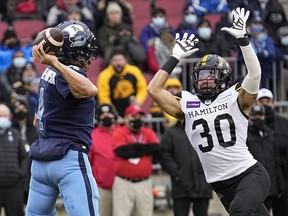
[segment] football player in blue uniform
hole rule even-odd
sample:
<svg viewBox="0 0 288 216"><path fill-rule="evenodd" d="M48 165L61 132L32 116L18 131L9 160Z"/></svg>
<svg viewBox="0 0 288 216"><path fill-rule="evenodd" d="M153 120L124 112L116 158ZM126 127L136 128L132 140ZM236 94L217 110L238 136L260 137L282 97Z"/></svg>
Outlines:
<svg viewBox="0 0 288 216"><path fill-rule="evenodd" d="M55 203L59 194L61 195L66 211L69 216L78 216L83 215L98 216L98 203L99 197L96 183L93 177L87 154L92 144L91 133L93 128L94 118L94 110L95 104L94 97L97 93L98 89L87 77L86 72L89 68L90 60L96 56L96 39L93 34L84 23L77 21L66 21L56 26L62 30L64 38L64 42L60 51L54 56L45 53L41 45L33 47L33 57L38 61L48 66L41 76L41 80L39 84L39 100L34 122L40 138L32 144L29 156L33 159L31 170L32 174L28 201L26 209L26 216L56 216Z"/></svg>
<svg viewBox="0 0 288 216"><path fill-rule="evenodd" d="M249 113L258 93L259 89L261 74L261 69L259 61L247 37L246 26L246 22L250 13L243 8L237 8L232 12L234 20L232 28L225 27L221 29L233 35L238 40L248 71L242 83L232 84L232 72L227 61L218 55L212 54L207 54L199 60L191 74L193 86L195 92L182 91L180 95L174 97L162 88L163 87L173 69L181 59L189 56L199 50L195 46L198 40L194 35L188 36L186 32L181 39L176 34L176 43L171 57L156 74L148 86L148 92L164 111L180 120L185 121L185 129L187 136L198 155L204 171L207 182L210 183L213 189L218 195L223 205L230 216L268 216L269 214L263 203L269 192L270 180L268 174L263 166L253 158L246 145L248 121Z"/></svg>

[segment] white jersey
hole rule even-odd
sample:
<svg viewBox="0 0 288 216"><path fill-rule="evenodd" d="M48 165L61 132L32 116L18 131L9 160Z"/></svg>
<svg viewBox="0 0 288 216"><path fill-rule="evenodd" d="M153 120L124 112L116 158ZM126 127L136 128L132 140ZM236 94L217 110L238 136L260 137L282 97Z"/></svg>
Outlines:
<svg viewBox="0 0 288 216"><path fill-rule="evenodd" d="M216 99L208 105L201 102L198 96L186 91L182 91L182 99L180 100L181 108L185 116L185 130L190 142L197 153L202 164L206 179L208 183L217 182L231 178L240 174L256 163L256 161L248 150L246 143L248 123L248 119L241 111L237 101L238 93L235 89L235 85L218 95Z"/></svg>

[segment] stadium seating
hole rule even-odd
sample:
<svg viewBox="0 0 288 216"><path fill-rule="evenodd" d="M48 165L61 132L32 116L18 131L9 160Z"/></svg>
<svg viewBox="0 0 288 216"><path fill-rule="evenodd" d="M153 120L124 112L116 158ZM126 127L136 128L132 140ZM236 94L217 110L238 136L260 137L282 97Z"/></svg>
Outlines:
<svg viewBox="0 0 288 216"><path fill-rule="evenodd" d="M4 32L5 32L8 26L8 23L4 21L0 21L0 42L1 42L4 36Z"/></svg>
<svg viewBox="0 0 288 216"><path fill-rule="evenodd" d="M160 7L165 9L167 14L167 19L170 25L175 28L177 27L181 20L183 15L183 10L188 1L184 0L178 0L176 4L176 1L158 0L156 2L156 7Z"/></svg>
<svg viewBox="0 0 288 216"><path fill-rule="evenodd" d="M99 74L103 69L104 63L102 58L98 56L96 60L92 60L91 63L89 70L87 73L88 76L91 81L95 84L97 83L97 79Z"/></svg>
<svg viewBox="0 0 288 216"><path fill-rule="evenodd" d="M215 31L216 25L219 21L220 23L221 18L221 14L207 14L206 16L205 14L205 19L206 19L210 22L213 33Z"/></svg>
<svg viewBox="0 0 288 216"><path fill-rule="evenodd" d="M20 19L22 20L17 20L13 22L13 26L16 32L18 37L22 43L25 43L30 42L31 38L31 37L34 33L39 32L46 28L46 24L45 21L38 19Z"/></svg>
<svg viewBox="0 0 288 216"><path fill-rule="evenodd" d="M150 21L150 4L148 0L132 0L128 1L132 4L133 8L133 15L132 13L133 21L133 27L135 34L135 35L139 37L141 35L141 31L144 26Z"/></svg>

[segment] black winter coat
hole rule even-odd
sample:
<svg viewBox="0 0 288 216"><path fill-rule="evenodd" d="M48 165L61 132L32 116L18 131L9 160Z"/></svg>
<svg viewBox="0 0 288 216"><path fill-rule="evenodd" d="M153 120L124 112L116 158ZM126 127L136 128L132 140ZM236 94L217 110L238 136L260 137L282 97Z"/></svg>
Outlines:
<svg viewBox="0 0 288 216"><path fill-rule="evenodd" d="M212 198L212 191L210 185L206 181L202 167L197 154L190 143L182 126L179 121L175 126L173 126L166 131L162 138L160 144L161 154L160 152L159 162L164 170L171 176L172 186L172 199L183 198Z"/></svg>
<svg viewBox="0 0 288 216"><path fill-rule="evenodd" d="M26 175L27 165L27 157L25 149L20 137L20 133L14 128L9 128L4 134L0 134L0 144L1 148L0 155L0 187L11 187L23 180L23 187L24 185L24 180Z"/></svg>
<svg viewBox="0 0 288 216"><path fill-rule="evenodd" d="M288 119L285 117L274 112L271 112L273 113L266 117L266 122L267 124L274 133L276 148L276 149L279 154L276 158L276 162L281 166L281 171L284 176L284 180L280 180L279 185L280 183L279 187L287 194L288 194L288 135L287 131Z"/></svg>
<svg viewBox="0 0 288 216"><path fill-rule="evenodd" d="M275 159L277 154L276 152L274 136L271 130L271 129L266 126L265 126L261 129L259 129L252 125L249 125L248 129L247 142L246 142L249 150L255 159L261 163L264 166L270 177L271 185L270 191L270 195L276 195L280 192L278 189L278 167Z"/></svg>

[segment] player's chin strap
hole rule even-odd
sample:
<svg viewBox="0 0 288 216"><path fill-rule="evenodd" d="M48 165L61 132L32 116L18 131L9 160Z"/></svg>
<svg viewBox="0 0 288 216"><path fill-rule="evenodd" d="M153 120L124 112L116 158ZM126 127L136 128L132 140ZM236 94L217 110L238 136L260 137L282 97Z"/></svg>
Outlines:
<svg viewBox="0 0 288 216"><path fill-rule="evenodd" d="M251 94L257 94L259 90L260 83L261 77L261 67L258 59L247 37L243 37L245 38L239 38L238 41L240 45L240 48L242 52L244 59L248 72L244 79L242 83L242 88L246 91Z"/></svg>

